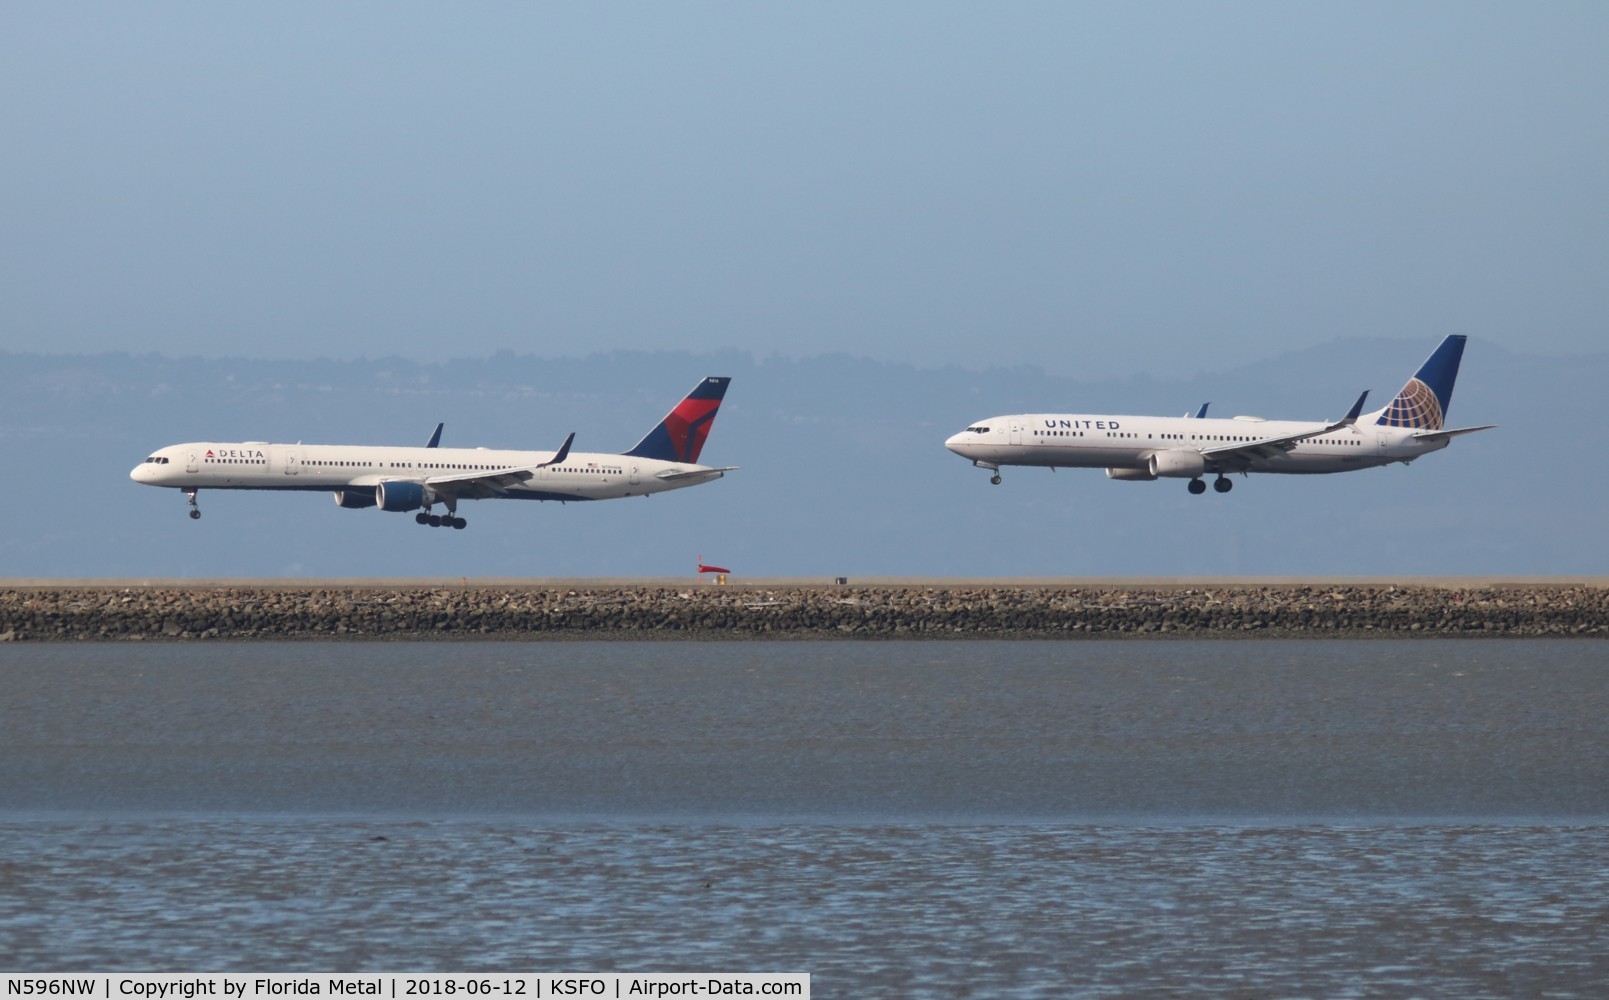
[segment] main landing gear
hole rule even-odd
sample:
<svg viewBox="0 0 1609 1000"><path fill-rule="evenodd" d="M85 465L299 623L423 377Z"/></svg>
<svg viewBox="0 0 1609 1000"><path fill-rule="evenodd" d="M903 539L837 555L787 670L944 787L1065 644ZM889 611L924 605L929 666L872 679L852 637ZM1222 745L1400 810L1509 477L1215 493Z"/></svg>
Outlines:
<svg viewBox="0 0 1609 1000"><path fill-rule="evenodd" d="M1213 483L1214 490L1219 493L1229 493L1233 487L1232 481L1225 476L1219 475ZM1193 495L1201 495L1206 491L1207 485L1205 481L1199 478L1192 478L1187 486L1188 492Z"/></svg>
<svg viewBox="0 0 1609 1000"><path fill-rule="evenodd" d="M188 499L188 503L190 507L189 516L192 520L198 519L202 516L198 506L196 489L186 489L184 492Z"/></svg>
<svg viewBox="0 0 1609 1000"><path fill-rule="evenodd" d="M446 516L431 514L422 511L416 515L416 523L433 527L440 527L445 526L460 530L467 527L467 521L450 513Z"/></svg>
<svg viewBox="0 0 1609 1000"><path fill-rule="evenodd" d="M429 506L416 515L416 523L433 527L448 527L460 530L468 526L466 520L456 516L456 500L450 498L445 501L448 512L444 517L432 513Z"/></svg>

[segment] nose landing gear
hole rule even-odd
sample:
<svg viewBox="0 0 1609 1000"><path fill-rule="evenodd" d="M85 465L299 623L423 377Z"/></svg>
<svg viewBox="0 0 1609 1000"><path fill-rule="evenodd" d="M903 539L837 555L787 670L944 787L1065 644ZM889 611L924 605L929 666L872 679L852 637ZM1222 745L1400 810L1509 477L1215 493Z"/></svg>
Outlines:
<svg viewBox="0 0 1609 1000"><path fill-rule="evenodd" d="M201 518L201 513L198 506L196 489L185 489L184 492L187 497L190 508L189 513L189 517L193 520Z"/></svg>

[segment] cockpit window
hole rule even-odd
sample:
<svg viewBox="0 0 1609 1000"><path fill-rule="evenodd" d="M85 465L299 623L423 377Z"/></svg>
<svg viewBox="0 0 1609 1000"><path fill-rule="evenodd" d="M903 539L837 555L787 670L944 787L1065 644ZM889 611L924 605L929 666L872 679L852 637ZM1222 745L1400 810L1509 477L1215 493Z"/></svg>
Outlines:
<svg viewBox="0 0 1609 1000"><path fill-rule="evenodd" d="M157 456L152 456L145 459L145 464L169 464L169 460L167 457Z"/></svg>
<svg viewBox="0 0 1609 1000"><path fill-rule="evenodd" d="M971 426L965 429L968 432L977 433L981 434L989 432L990 428L987 426L983 426Z"/></svg>

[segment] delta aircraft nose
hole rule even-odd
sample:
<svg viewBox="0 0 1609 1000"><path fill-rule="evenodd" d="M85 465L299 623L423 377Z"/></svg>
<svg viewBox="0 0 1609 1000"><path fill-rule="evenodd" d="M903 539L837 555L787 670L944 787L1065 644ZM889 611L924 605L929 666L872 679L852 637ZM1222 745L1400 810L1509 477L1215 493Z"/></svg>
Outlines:
<svg viewBox="0 0 1609 1000"><path fill-rule="evenodd" d="M153 458L149 458L140 464L134 467L129 474L130 479L137 483L146 484L158 484L165 465Z"/></svg>

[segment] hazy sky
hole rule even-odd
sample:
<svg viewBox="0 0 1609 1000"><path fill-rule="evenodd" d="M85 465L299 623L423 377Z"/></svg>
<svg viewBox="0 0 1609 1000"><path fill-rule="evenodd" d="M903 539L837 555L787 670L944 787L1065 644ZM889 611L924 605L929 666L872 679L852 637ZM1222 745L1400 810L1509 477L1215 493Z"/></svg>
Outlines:
<svg viewBox="0 0 1609 1000"><path fill-rule="evenodd" d="M838 351L921 364L1038 365L1054 373L1182 375L1348 335L1435 340L1453 331L1546 355L1603 349L1609 314L1609 3L695 4L101 4L9 1L0 22L0 348L54 351L134 350L210 356L445 358L512 350L549 355L617 348L741 349L793 357Z"/></svg>

